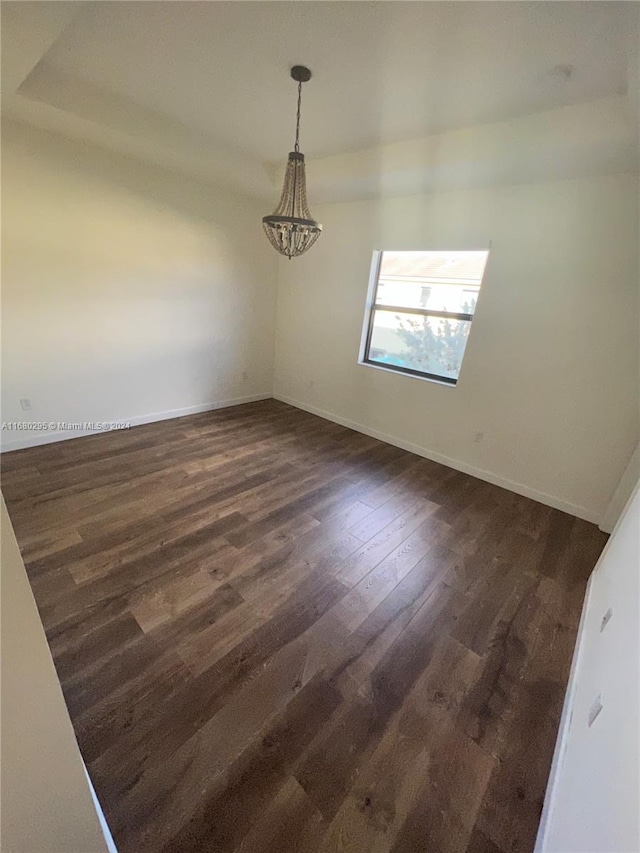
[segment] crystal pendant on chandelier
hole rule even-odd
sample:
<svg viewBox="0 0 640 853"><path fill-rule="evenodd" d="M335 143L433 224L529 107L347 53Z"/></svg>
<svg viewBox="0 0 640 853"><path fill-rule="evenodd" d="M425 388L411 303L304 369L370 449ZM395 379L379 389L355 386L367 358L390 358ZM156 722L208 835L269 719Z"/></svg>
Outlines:
<svg viewBox="0 0 640 853"><path fill-rule="evenodd" d="M274 248L291 259L307 251L320 236L322 226L311 217L306 196L306 187L304 155L298 152L289 152L282 194L278 205L272 215L263 217L263 226L266 234Z"/></svg>
<svg viewBox="0 0 640 853"><path fill-rule="evenodd" d="M304 253L317 241L323 227L311 217L306 194L306 183L304 155L299 152L299 130L302 83L310 80L311 72L303 66L294 66L291 70L291 77L298 82L298 101L295 150L289 153L281 197L277 207L272 215L263 217L263 228L269 240L276 250L290 259Z"/></svg>

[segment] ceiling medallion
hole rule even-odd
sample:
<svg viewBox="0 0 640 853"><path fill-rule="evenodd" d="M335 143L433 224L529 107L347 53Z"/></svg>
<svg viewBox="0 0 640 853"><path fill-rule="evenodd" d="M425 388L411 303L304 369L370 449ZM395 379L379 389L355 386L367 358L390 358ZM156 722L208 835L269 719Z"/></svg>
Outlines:
<svg viewBox="0 0 640 853"><path fill-rule="evenodd" d="M317 241L323 227L311 217L306 194L306 181L304 156L299 150L299 134L302 84L311 79L311 71L304 66L297 65L291 68L291 77L298 82L298 93L296 130L294 151L289 153L282 192L280 200L273 214L262 218L263 228L269 240L276 250L290 259L304 253Z"/></svg>

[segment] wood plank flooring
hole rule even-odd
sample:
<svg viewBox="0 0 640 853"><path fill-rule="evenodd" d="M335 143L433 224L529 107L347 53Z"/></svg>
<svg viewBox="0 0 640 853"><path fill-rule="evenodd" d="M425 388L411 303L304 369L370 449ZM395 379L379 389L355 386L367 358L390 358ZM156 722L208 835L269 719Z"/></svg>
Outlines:
<svg viewBox="0 0 640 853"><path fill-rule="evenodd" d="M586 582L607 537L593 525L272 400L6 454L2 458L2 485L81 749L121 853L518 853L533 850Z"/></svg>

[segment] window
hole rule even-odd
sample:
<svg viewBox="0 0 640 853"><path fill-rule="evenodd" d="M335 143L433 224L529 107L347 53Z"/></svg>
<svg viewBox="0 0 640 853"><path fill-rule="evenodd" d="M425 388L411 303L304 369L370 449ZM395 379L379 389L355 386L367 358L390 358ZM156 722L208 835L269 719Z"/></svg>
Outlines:
<svg viewBox="0 0 640 853"><path fill-rule="evenodd" d="M361 356L361 363L456 385L458 378L489 251L466 251L452 252L385 251L374 253L371 289L369 296Z"/></svg>

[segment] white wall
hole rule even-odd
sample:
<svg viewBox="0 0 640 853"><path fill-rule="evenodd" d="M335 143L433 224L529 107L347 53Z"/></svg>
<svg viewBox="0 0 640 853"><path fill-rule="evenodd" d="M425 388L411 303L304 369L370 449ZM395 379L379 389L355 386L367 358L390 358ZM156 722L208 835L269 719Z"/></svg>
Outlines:
<svg viewBox="0 0 640 853"><path fill-rule="evenodd" d="M640 442L636 448L608 505L600 524L601 529L609 533L611 533L620 517L634 490L635 486L640 478Z"/></svg>
<svg viewBox="0 0 640 853"><path fill-rule="evenodd" d="M262 233L263 204L99 149L19 124L3 122L2 157L2 284L3 330L2 421L93 421L126 420L272 393L276 258ZM30 437L39 442L42 437L4 431L3 447ZM19 408L19 398L30 398L33 410L27 414Z"/></svg>
<svg viewBox="0 0 640 853"><path fill-rule="evenodd" d="M637 171L637 119L633 114L627 96L621 95L516 117L503 121L449 130L416 139L381 145L369 149L309 160L309 198L326 202L450 191L475 187L513 185Z"/></svg>
<svg viewBox="0 0 640 853"><path fill-rule="evenodd" d="M640 654L640 491L636 491L598 563L590 581L568 689L560 732L536 848L537 853L631 853L640 850ZM590 714L596 702L602 707L590 726ZM610 610L610 616L603 629L603 618Z"/></svg>
<svg viewBox="0 0 640 853"><path fill-rule="evenodd" d="M481 189L311 207L325 230L308 256L280 263L275 384L276 396L365 430L588 519L599 522L638 440L638 176L625 174L501 188ZM357 365L372 250L378 249L480 249L493 244L459 382L452 388ZM474 442L476 431L485 433L483 442Z"/></svg>
<svg viewBox="0 0 640 853"><path fill-rule="evenodd" d="M114 849L110 835L105 839L93 801L92 794L36 606L4 502L0 500L2 545L1 564L2 607L1 614L2 680L2 785L0 843L3 853L103 853Z"/></svg>

